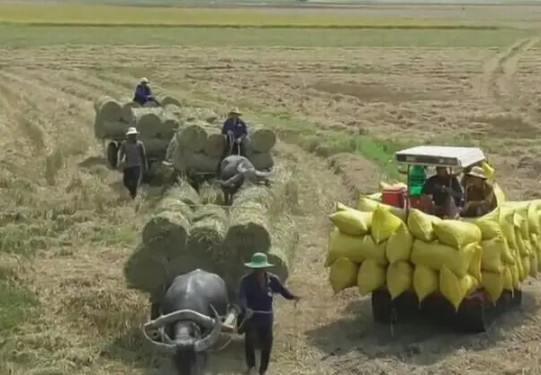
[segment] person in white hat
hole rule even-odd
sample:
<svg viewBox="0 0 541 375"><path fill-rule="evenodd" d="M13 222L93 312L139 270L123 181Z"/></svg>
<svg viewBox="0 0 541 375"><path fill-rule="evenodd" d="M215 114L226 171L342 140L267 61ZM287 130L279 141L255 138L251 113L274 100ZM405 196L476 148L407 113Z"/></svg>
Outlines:
<svg viewBox="0 0 541 375"><path fill-rule="evenodd" d="M149 80L146 78L142 78L140 82L136 87L134 96L133 101L143 106L148 102L154 102L159 105L152 93L150 86Z"/></svg>
<svg viewBox="0 0 541 375"><path fill-rule="evenodd" d="M486 214L497 208L497 200L492 185L487 180L486 172L480 166L474 166L467 174L465 193L465 203L462 214L463 217L478 217Z"/></svg>
<svg viewBox="0 0 541 375"><path fill-rule="evenodd" d="M231 154L238 154L242 156L246 156L244 141L248 134L248 126L241 118L242 113L240 112L238 108L233 108L229 113L227 118L222 127L221 133L225 138L226 141L220 162L226 157ZM220 168L218 164L218 175Z"/></svg>
<svg viewBox="0 0 541 375"><path fill-rule="evenodd" d="M139 133L135 127L129 127L126 133L127 139L122 142L119 152L119 158L120 162L124 162L123 167L123 184L128 190L132 199L135 199L140 182L143 174L148 168L148 161L145 146L137 137Z"/></svg>

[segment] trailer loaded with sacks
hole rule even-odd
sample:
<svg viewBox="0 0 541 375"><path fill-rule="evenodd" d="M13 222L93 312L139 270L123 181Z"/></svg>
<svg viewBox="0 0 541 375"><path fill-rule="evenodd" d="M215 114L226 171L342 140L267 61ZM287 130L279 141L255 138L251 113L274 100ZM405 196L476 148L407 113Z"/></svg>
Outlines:
<svg viewBox="0 0 541 375"><path fill-rule="evenodd" d="M385 323L407 322L412 319L434 320L438 323L450 325L463 332L484 332L499 314L521 303L523 282L529 277L534 277L541 268L541 200L517 202L507 201L493 178L493 173L482 151L475 148L441 147L418 147L396 153L397 164L406 166L408 173L412 165L449 167L456 171L476 164L483 167L494 186L499 206L487 215L475 218L444 219L424 213L418 199L410 196L412 183L386 187L380 196L361 197L357 209L340 204L330 218L334 226L330 239L326 265L329 269L329 281L336 293L351 287L357 287L361 296L371 295L373 317L376 322Z"/></svg>

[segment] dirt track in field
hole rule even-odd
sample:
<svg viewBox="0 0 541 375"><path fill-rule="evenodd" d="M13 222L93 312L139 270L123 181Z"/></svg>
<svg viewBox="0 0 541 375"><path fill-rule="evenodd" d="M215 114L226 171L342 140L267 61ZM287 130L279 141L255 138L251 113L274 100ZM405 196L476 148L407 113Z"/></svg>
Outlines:
<svg viewBox="0 0 541 375"><path fill-rule="evenodd" d="M30 268L9 252L0 253L0 264L13 266L16 277L38 293L45 311L24 325L19 334L0 344L0 373L19 375L37 374L150 375L155 364L137 329L147 317L148 305L144 297L125 289L121 270L157 192L149 187L135 204L128 201L119 187L120 176L106 167L101 146L93 138L93 99L104 94L128 98L138 77L149 76L157 87L179 96L242 106L248 120L256 111L277 117L287 112L290 124L311 123L317 134L312 149L325 155L321 141L331 134L364 135L425 143L448 141L481 143L496 166L500 184L514 200L540 197L541 155L539 113L541 101L541 64L539 38L521 39L501 50L465 48L316 48L296 49L274 48L119 47L87 46L0 50L0 143L2 150L0 181L3 226L8 220L11 236L3 242L37 254ZM296 218L304 229L295 272L288 284L305 298L299 309L279 301L275 357L270 374L306 375L381 374L519 375L540 373L541 295L538 280L528 282L523 309L502 317L488 334L466 337L420 327L398 326L391 330L373 324L368 299L359 299L354 290L334 297L327 284L323 265L328 225L326 217L334 200L352 202L350 186L366 192L375 191L380 177L379 167L357 155L347 153L320 159L286 140L278 149L278 159L299 178L302 213ZM242 344L236 339L225 351L214 355L213 374L239 374L242 369ZM340 169L349 187L332 172Z"/></svg>

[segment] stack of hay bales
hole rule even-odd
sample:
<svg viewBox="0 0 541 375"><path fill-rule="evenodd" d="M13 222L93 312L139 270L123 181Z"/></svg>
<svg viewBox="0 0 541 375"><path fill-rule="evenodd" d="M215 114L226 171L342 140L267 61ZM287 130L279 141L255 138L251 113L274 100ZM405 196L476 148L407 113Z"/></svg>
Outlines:
<svg viewBox="0 0 541 375"><path fill-rule="evenodd" d="M167 157L172 163L176 170L183 172L215 173L226 143L221 131L221 124L216 124L215 117L207 112L200 114L201 118L193 118L199 114L197 113L187 118L170 143L167 153ZM261 126L249 129L249 135L245 141L246 155L258 170L269 170L273 168L274 164L271 152L276 143L276 134L271 130Z"/></svg>
<svg viewBox="0 0 541 375"><path fill-rule="evenodd" d="M166 97L160 98L161 107L156 107L155 102L149 102L149 106L142 107L138 104L132 101L126 101L124 104L109 97L105 97L95 102L95 106L96 116L94 126L95 134L96 138L103 140L111 139L114 140L120 140L125 138L125 133L130 126L134 126L140 131L140 138L144 143L149 155L164 158L168 146L180 124L179 120L181 116L180 102L172 97Z"/></svg>
<svg viewBox="0 0 541 375"><path fill-rule="evenodd" d="M199 196L186 182L180 187L172 188L158 205L155 212L143 229L141 242L124 267L125 280L130 287L149 293L153 299L160 299L166 287L175 276L200 268L221 275L232 290L236 288L239 280L245 272L244 263L249 261L252 254L257 251L267 253L270 261L276 265L272 271L284 280L288 277L290 264L299 238L298 231L291 218L285 213L274 220L269 220L269 213L277 199L274 191L260 187L250 187L241 191L230 209L216 205L202 204Z"/></svg>
<svg viewBox="0 0 541 375"><path fill-rule="evenodd" d="M529 276L535 277L540 267L541 244L538 239L541 229L541 202L506 202L491 213L480 218L464 220L444 220L412 209L406 221L401 211L363 197L359 205L359 211L339 204L337 212L329 217L336 227L331 235L326 266L330 268L329 280L335 292L357 285L361 295L366 295L385 285L394 299L406 291L414 291L421 302L432 293L439 293L457 309L465 297L484 287L493 302L497 301L505 290L513 291L520 290L522 282Z"/></svg>

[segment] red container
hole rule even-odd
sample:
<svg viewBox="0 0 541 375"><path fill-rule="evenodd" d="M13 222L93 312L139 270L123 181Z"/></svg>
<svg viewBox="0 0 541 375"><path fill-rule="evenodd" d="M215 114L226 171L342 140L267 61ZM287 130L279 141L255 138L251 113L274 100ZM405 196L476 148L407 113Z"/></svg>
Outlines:
<svg viewBox="0 0 541 375"><path fill-rule="evenodd" d="M399 187L397 188L387 188L383 189L382 194L382 203L395 207L404 208L406 199L407 192L407 188L403 187Z"/></svg>

